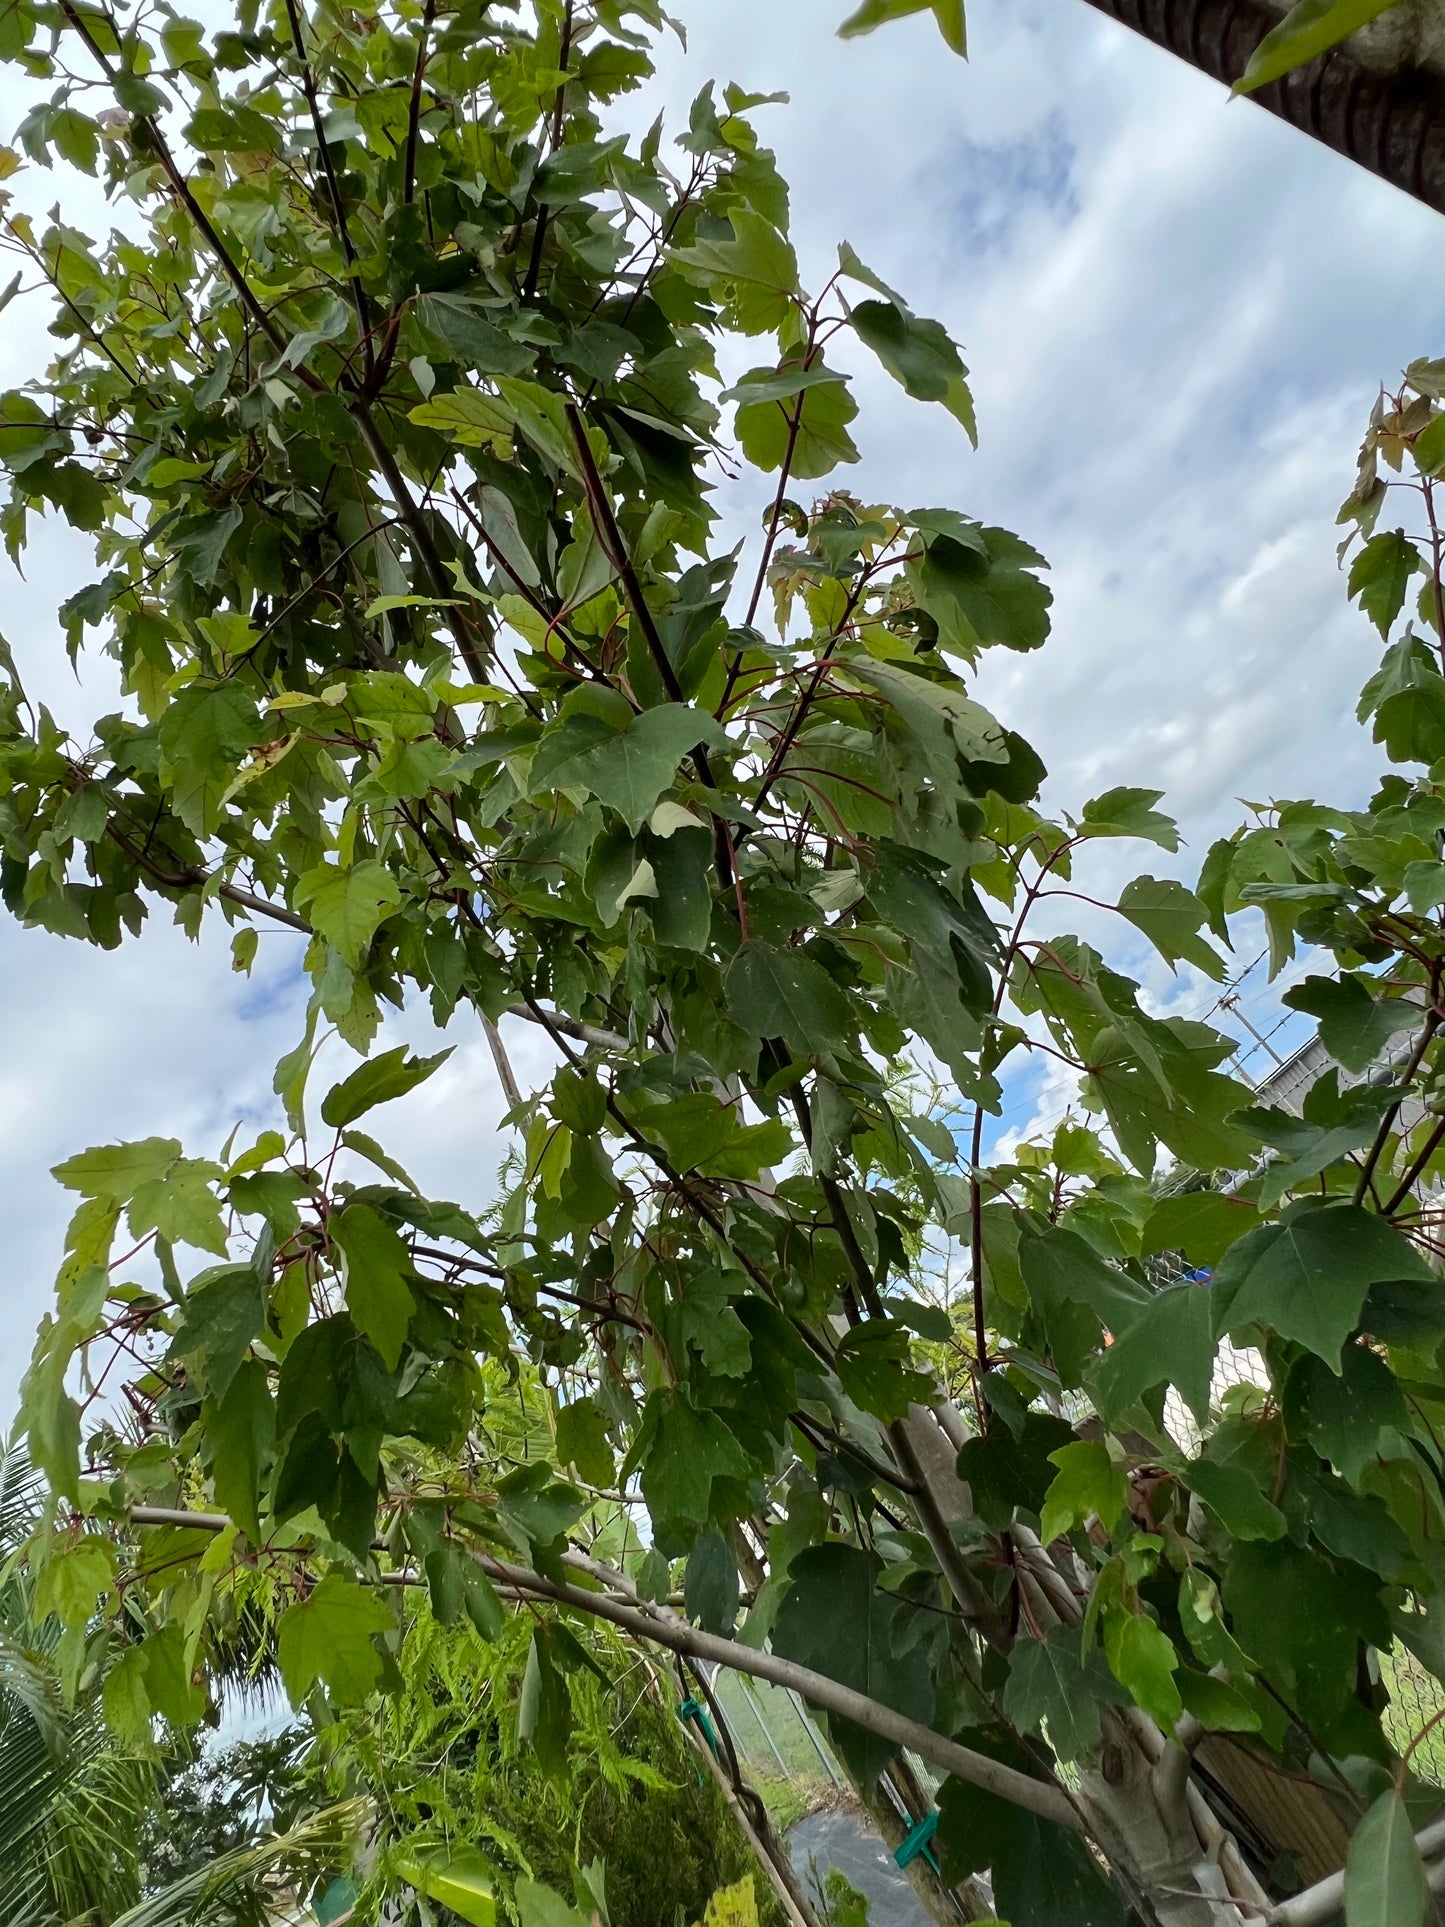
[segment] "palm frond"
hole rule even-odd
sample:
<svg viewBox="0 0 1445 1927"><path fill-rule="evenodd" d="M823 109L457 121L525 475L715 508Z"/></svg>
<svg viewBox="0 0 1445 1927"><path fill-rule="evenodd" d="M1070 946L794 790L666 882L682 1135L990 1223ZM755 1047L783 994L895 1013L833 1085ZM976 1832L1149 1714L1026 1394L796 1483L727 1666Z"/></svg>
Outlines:
<svg viewBox="0 0 1445 1927"><path fill-rule="evenodd" d="M58 1745L65 1717L63 1697L49 1653L0 1621L0 1728L18 1713L23 1713L38 1727L52 1746Z"/></svg>
<svg viewBox="0 0 1445 1927"><path fill-rule="evenodd" d="M353 1799L316 1811L286 1831L250 1847L220 1856L207 1867L187 1875L112 1920L111 1927L208 1927L247 1918L244 1906L248 1886L254 1893L257 1910L250 1916L258 1925L280 1921L295 1908L290 1896L266 1894L267 1877L297 1864L314 1869L337 1867L348 1857L373 1805L368 1799Z"/></svg>
<svg viewBox="0 0 1445 1927"><path fill-rule="evenodd" d="M21 1865L37 1837L77 1770L74 1759L51 1747L35 1721L19 1716L0 1725L0 1866Z"/></svg>
<svg viewBox="0 0 1445 1927"><path fill-rule="evenodd" d="M13 1439L0 1446L0 1565L9 1559L23 1544L33 1530L41 1509L44 1483L34 1469L25 1450Z"/></svg>
<svg viewBox="0 0 1445 1927"><path fill-rule="evenodd" d="M95 1721L95 1745L82 1751L83 1764L67 1783L53 1805L42 1836L45 1870L52 1905L60 1916L90 1914L98 1921L108 1920L135 1902L139 1891L138 1835L142 1817L155 1794L155 1763L116 1744Z"/></svg>
<svg viewBox="0 0 1445 1927"><path fill-rule="evenodd" d="M24 1555L43 1510L43 1488L23 1450L11 1443L0 1448L0 1867L4 1868L5 1921L55 1923L70 1916L95 1924L133 1904L138 1892L136 1830L154 1789L154 1765L139 1752L120 1744L106 1729L93 1683L75 1705L68 1704L56 1658L62 1629L53 1617L37 1618Z"/></svg>

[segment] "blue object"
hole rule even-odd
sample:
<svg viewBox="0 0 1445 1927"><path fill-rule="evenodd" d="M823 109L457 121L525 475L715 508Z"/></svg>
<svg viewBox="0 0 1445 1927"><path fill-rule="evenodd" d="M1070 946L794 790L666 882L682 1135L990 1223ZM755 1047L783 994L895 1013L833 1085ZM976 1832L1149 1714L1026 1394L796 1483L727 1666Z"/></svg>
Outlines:
<svg viewBox="0 0 1445 1927"><path fill-rule="evenodd" d="M1213 1272L1211 1268L1200 1268L1185 1272L1183 1282L1199 1285L1206 1285L1212 1282Z"/></svg>
<svg viewBox="0 0 1445 1927"><path fill-rule="evenodd" d="M939 1818L938 1810L934 1809L917 1822L892 1855L898 1867L904 1869L916 1858L922 1856L937 1875L940 1870L931 1843L936 1832Z"/></svg>
<svg viewBox="0 0 1445 1927"><path fill-rule="evenodd" d="M685 1723L691 1720L696 1722L715 1759L720 1759L718 1741L704 1705L694 1697L690 1696L680 1703L678 1710L679 1716Z"/></svg>
<svg viewBox="0 0 1445 1927"><path fill-rule="evenodd" d="M331 1927L331 1923L339 1920L352 1909L358 1897L359 1890L355 1883L343 1876L332 1880L315 1906L314 1911L318 1927Z"/></svg>

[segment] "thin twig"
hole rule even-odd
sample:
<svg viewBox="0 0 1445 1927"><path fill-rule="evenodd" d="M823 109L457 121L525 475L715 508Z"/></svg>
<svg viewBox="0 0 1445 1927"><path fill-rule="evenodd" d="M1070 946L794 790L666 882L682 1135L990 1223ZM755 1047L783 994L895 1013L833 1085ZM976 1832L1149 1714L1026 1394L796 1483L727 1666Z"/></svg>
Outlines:
<svg viewBox="0 0 1445 1927"><path fill-rule="evenodd" d="M326 183L338 235L346 261L351 292L357 314L361 349L368 371L373 367L372 326L368 300L357 269L357 263L339 183L331 157L312 69L306 52L304 30L296 0L284 0L300 67L302 90L307 103L318 148L318 158Z"/></svg>
<svg viewBox="0 0 1445 1927"><path fill-rule="evenodd" d="M426 0L419 34L409 107L403 178L403 201L409 206L414 197L421 103L427 55L428 38L435 18L436 0Z"/></svg>
<svg viewBox="0 0 1445 1927"><path fill-rule="evenodd" d="M577 404L569 399L564 406L581 468L585 492L600 547L622 582L630 610L643 635L664 690L673 703L686 704L686 698L651 611L619 527L589 443ZM713 814L715 864L724 889L732 889L735 868L731 843L723 819ZM705 744L699 742L690 754L699 781L709 789L717 788Z"/></svg>
<svg viewBox="0 0 1445 1927"><path fill-rule="evenodd" d="M1429 1161L1445 1136L1445 1118L1440 1118L1432 1129L1419 1153L1412 1161L1395 1192L1382 1208L1382 1216L1390 1217L1409 1194L1420 1177Z"/></svg>
<svg viewBox="0 0 1445 1927"><path fill-rule="evenodd" d="M564 112L566 88L566 68L570 57L574 20L573 0L566 0L564 19L559 48L558 66L563 75L556 91L551 122L549 154L560 148L565 123ZM550 205L544 201L540 206L535 226L531 254L522 290L522 300L529 304L535 297L540 274L544 244L550 217Z"/></svg>
<svg viewBox="0 0 1445 1927"><path fill-rule="evenodd" d="M1436 1006L1439 994L1439 964L1432 971L1429 1009L1419 1037L1401 1078L1401 1095L1394 1100L1384 1114L1357 1181L1353 1201L1357 1205L1361 1204L1370 1187L1374 1172L1399 1114L1407 1091L1418 1071L1428 1048L1441 1022L1440 1014Z"/></svg>

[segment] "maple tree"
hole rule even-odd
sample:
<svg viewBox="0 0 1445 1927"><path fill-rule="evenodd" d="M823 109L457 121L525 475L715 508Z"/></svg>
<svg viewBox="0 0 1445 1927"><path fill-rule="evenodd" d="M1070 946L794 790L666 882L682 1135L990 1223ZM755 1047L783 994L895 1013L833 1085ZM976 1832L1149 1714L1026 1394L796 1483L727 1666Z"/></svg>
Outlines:
<svg viewBox="0 0 1445 1927"><path fill-rule="evenodd" d="M1032 547L961 509L878 506L840 480L858 457L842 339L974 433L959 348L846 248L821 291L800 286L785 188L737 90L704 91L677 133L610 134L607 109L648 78L656 0L242 8L226 25L23 0L5 13L0 53L44 84L5 166L63 159L102 176L133 214L107 241L6 213L4 243L55 290L51 369L0 400L4 540L18 557L37 511L94 535L99 575L62 605L70 648L113 657L125 700L81 741L32 702L8 659L0 693L0 893L21 921L113 948L151 916L228 923L243 971L266 921L298 933L312 988L304 1037L276 1069L277 1124L208 1158L167 1137L82 1150L56 1171L78 1201L22 1411L52 1502L32 1548L72 1683L107 1648L106 1715L133 1739L208 1713L210 1655L247 1613L267 1614L290 1697L325 1716L397 1690L405 1608L497 1640L525 1612L524 1736L565 1776L580 1623L801 1689L864 1788L902 1745L944 1773L938 1850L948 1879L985 1871L1012 1925L1327 1920L1419 1927L1444 1840L1380 1670L1398 1640L1439 1675L1442 1534L1440 1171L1445 655L1436 477L1445 469L1445 375L1425 362L1376 411L1354 495L1350 588L1388 646L1361 709L1393 767L1363 811L1284 801L1210 852L1197 886L1144 874L1117 896L1121 927L1218 980L1235 916L1263 916L1277 967L1313 945L1321 968L1290 993L1333 1060L1296 1113L1269 1106L1224 1069L1234 1043L1203 1022L1156 1015L1098 950L1038 922L1097 844L1179 845L1156 791L1128 787L1045 814L1038 756L968 692L980 656L1046 642L1051 601ZM384 1009L424 995L439 1024L485 1024L524 1151L492 1207L427 1198L372 1132L372 1115L443 1061L373 1046ZM1036 1052L1074 1067L1086 1109L1004 1161L985 1156L1005 1077ZM394 1893L477 1879L465 1844L426 1821L372 1841ZM764 526L724 547L711 486L741 468L767 480ZM542 1091L518 1089L498 1025L512 1015L549 1039L556 1070ZM1350 1841L1346 1875L1290 1873L1291 1826ZM1268 1384L1217 1396L1214 1361L1223 1338L1259 1347ZM362 1061L323 1091L312 1062L334 1032ZM947 1240L969 1281L957 1306L930 1288ZM950 1080L942 1111L912 1105L925 1059ZM717 362L741 342L754 366L723 389ZM1391 487L1415 491L1409 526L1390 529Z"/></svg>

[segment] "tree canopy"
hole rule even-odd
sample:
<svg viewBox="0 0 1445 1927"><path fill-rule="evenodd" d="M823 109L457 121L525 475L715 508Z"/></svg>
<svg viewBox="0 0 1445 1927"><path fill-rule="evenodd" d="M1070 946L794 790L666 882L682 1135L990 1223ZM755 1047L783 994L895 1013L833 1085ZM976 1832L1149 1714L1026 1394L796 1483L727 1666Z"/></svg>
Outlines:
<svg viewBox="0 0 1445 1927"><path fill-rule="evenodd" d="M1196 887L1144 873L1118 894L1119 929L1219 981L1239 917L1263 919L1276 970L1307 946L1319 967L1290 993L1331 1060L1297 1112L1265 1103L1226 1068L1234 1043L1206 1022L1156 1014L1133 981L1055 921L1093 847L1130 840L1166 871L1179 840L1155 790L1131 786L1045 812L1039 757L969 692L985 651L1037 652L1050 633L1043 558L965 507L875 504L860 481L843 339L975 433L960 349L845 247L821 289L801 286L785 187L737 89L703 91L683 129L617 134L610 109L649 76L655 0L242 8L222 25L18 0L0 51L43 84L4 168L63 160L101 176L123 214L105 238L7 213L3 242L55 291L49 371L0 400L11 558L44 512L94 536L97 575L62 605L71 655L102 650L120 671L122 706L69 735L0 659L0 894L22 922L115 948L152 916L227 923L243 971L267 922L291 931L311 988L305 1033L276 1069L277 1122L209 1148L162 1137L78 1149L55 1173L77 1202L22 1411L51 1502L30 1548L73 1689L106 1654L105 1715L136 1744L207 1717L225 1643L259 1614L292 1702L322 1721L406 1689L413 1617L527 1645L519 1718L546 1771L567 1775L582 1625L800 1688L865 1786L903 1745L946 1774L938 1845L949 1879L985 1870L1012 1925L1328 1920L1341 1884L1290 1872L1295 1823L1350 1837L1349 1927L1420 1927L1441 1843L1381 1666L1400 1643L1438 1675L1445 1496L1439 1213L1445 686L1437 477L1445 468L1445 371L1424 362L1375 410L1346 517L1352 594L1386 647L1360 708L1391 768L1365 809L1281 800L1210 852ZM440 1023L487 1027L520 1145L493 1200L426 1197L376 1135L382 1110L443 1062L374 1046L383 1010L422 997ZM370 1839L371 1900L471 1878L476 1847L436 1815L387 1810ZM1047 1141L986 1159L1005 1078L1034 1053L1072 1067L1084 1102ZM556 1068L543 1090L518 1089L498 1025L510 1014L546 1036ZM720 476L764 477L764 523L734 547L713 501ZM1214 1365L1224 1339L1258 1348L1263 1383L1221 1394ZM311 1067L333 1032L358 1061L326 1090Z"/></svg>

